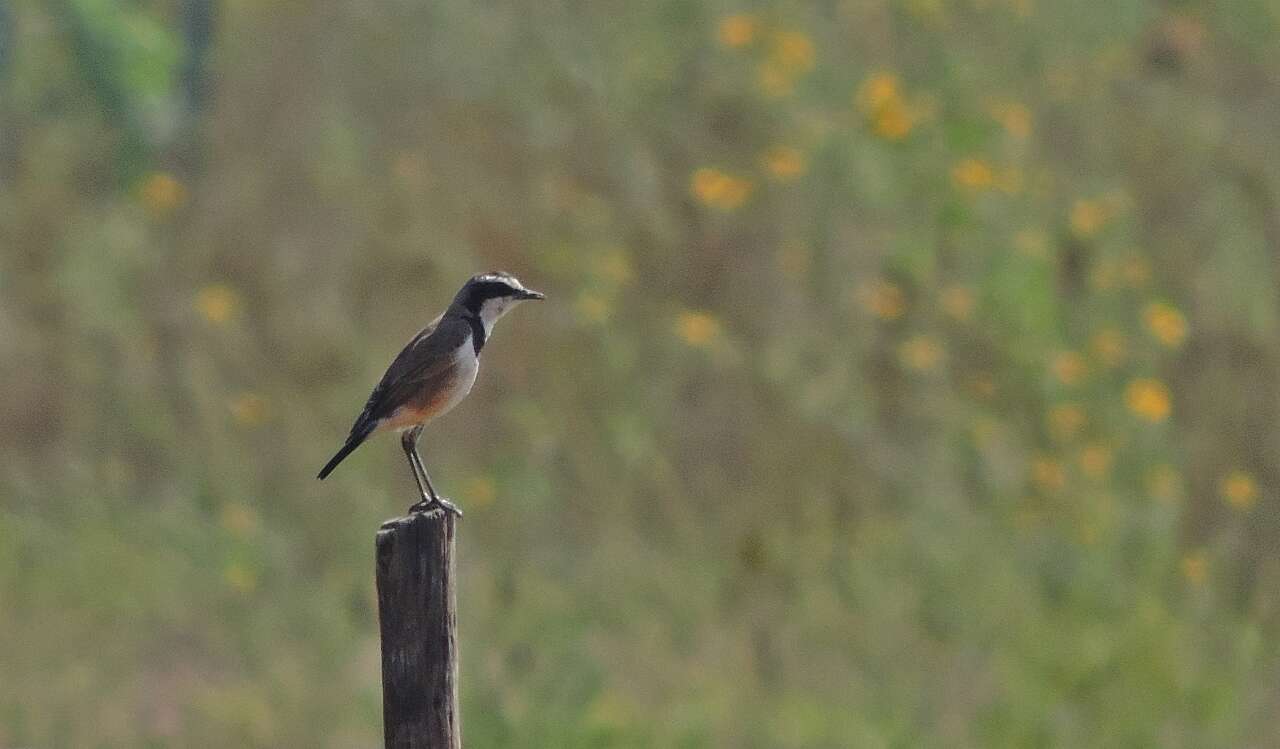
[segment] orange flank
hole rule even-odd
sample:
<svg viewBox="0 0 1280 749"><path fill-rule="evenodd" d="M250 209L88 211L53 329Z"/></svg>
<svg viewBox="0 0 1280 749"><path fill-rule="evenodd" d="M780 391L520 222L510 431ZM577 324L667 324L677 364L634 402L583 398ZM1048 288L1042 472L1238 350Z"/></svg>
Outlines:
<svg viewBox="0 0 1280 749"><path fill-rule="evenodd" d="M453 387L440 388L433 397L424 399L411 401L399 407L377 427L379 431L388 430L403 430L425 423L446 409L455 393Z"/></svg>

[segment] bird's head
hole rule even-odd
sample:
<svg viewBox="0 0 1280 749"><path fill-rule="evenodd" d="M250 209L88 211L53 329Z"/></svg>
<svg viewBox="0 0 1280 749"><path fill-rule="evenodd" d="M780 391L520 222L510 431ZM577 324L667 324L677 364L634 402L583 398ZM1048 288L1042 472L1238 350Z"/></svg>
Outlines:
<svg viewBox="0 0 1280 749"><path fill-rule="evenodd" d="M545 294L525 288L521 282L513 276L504 272L490 272L476 275L467 281L454 299L454 304L479 317L484 325L487 332L491 330L494 322L518 303L529 300L541 300L545 298Z"/></svg>

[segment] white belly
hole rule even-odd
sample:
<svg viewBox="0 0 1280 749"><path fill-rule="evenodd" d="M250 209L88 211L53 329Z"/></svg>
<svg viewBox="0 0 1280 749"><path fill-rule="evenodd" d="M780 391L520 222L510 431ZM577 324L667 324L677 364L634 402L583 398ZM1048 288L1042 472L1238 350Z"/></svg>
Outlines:
<svg viewBox="0 0 1280 749"><path fill-rule="evenodd" d="M450 395L436 414L437 416L448 412L468 395L473 386L477 376L479 361L469 340L456 355L458 380Z"/></svg>
<svg viewBox="0 0 1280 749"><path fill-rule="evenodd" d="M478 371L478 359L469 343L455 355L454 366L450 368L450 377L443 389L425 399L420 399L396 409L391 415L380 422L380 428L386 428L402 431L424 424L449 411L466 397L474 384Z"/></svg>

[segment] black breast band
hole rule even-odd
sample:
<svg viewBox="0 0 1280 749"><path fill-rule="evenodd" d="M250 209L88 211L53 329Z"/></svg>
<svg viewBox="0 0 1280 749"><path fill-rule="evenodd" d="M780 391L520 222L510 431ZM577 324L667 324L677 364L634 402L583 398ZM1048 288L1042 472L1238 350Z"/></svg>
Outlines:
<svg viewBox="0 0 1280 749"><path fill-rule="evenodd" d="M472 342L474 353L478 356L486 341L486 337L484 325L478 315L472 314L468 314L465 318L471 326L472 334Z"/></svg>

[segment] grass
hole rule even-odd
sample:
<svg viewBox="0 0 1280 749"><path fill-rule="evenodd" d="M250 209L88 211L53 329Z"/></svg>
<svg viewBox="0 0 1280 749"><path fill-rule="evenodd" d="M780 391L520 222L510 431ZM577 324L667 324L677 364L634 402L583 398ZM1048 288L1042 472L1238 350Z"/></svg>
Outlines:
<svg viewBox="0 0 1280 749"><path fill-rule="evenodd" d="M377 746L381 726L372 533L413 500L412 482L395 441L370 441L323 484L313 480L393 353L476 271L502 267L550 296L498 325L473 395L425 434L422 449L437 485L463 507L459 588L464 733L470 746L626 747L1263 746L1275 743L1277 446L1276 184L1274 13L1254 3L867 2L733 5L679 1L630 5L220 6L205 98L193 97L181 50L197 47L168 6L12 3L0 50L0 678L0 746Z"/></svg>

